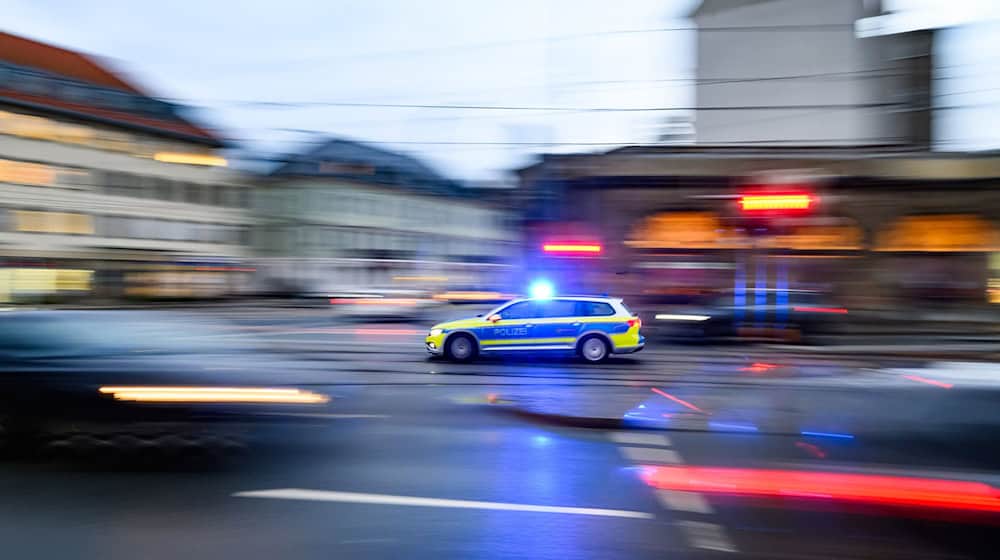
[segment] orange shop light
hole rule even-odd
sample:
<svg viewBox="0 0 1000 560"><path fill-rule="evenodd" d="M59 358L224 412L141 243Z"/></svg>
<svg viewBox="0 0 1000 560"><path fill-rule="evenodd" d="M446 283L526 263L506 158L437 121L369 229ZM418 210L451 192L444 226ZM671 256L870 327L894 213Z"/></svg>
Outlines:
<svg viewBox="0 0 1000 560"><path fill-rule="evenodd" d="M814 201L813 197L808 194L760 194L756 195L741 195L739 199L739 204L742 211L792 210L806 210L810 209Z"/></svg>

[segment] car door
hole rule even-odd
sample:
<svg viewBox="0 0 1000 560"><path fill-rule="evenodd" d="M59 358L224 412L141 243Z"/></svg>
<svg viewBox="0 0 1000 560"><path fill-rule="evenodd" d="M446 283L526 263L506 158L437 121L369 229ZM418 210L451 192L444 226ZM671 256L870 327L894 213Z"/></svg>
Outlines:
<svg viewBox="0 0 1000 560"><path fill-rule="evenodd" d="M557 299L539 302L539 310L541 317L532 324L532 337L538 345L549 347L561 346L570 347L574 346L582 325L580 319L577 315L577 301Z"/></svg>
<svg viewBox="0 0 1000 560"><path fill-rule="evenodd" d="M490 325L484 326L479 330L480 348L485 351L501 350L511 348L520 348L531 344L534 328L534 322L540 317L536 302L532 301L519 301L511 304L498 312L500 319Z"/></svg>

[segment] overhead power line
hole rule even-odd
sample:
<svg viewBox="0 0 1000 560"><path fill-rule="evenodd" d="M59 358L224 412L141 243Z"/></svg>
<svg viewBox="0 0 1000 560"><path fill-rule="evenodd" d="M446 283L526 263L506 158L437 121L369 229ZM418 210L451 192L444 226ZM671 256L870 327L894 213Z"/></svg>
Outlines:
<svg viewBox="0 0 1000 560"><path fill-rule="evenodd" d="M489 49L520 45L555 43L574 40L633 35L653 34L673 32L734 32L743 33L762 32L766 33L783 32L817 31L821 32L854 30L853 24L789 24L783 25L739 26L712 26L702 27L687 25L654 28L610 30L518 39L428 47L340 55L297 60L292 63L312 63L327 61L413 56L446 52L463 52L475 50Z"/></svg>
<svg viewBox="0 0 1000 560"><path fill-rule="evenodd" d="M316 100L290 101L237 100L226 102L230 104L252 106L298 108L321 107L392 108L405 109L470 110L497 111L538 111L561 112L652 112L675 111L722 111L745 110L772 110L862 108L904 106L904 103L817 104L774 105L692 106L637 107L580 107L534 106L455 104L380 103L375 103L344 101L320 101Z"/></svg>

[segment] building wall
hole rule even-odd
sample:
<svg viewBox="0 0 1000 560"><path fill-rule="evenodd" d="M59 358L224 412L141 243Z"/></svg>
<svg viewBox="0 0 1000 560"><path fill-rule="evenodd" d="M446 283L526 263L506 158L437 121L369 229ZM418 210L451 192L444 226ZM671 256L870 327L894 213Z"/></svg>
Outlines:
<svg viewBox="0 0 1000 560"><path fill-rule="evenodd" d="M104 293L111 297L129 294L126 268L144 263L170 264L185 261L237 262L247 257L252 218L247 208L250 198L246 180L225 168L161 162L126 150L110 150L98 145L37 139L17 130L0 129L0 258L10 262L58 260L60 266L91 269L98 277L112 270L119 274L115 286ZM232 282L227 278L213 281L212 295L225 295L244 282ZM176 150L204 154L205 147L174 141L162 143ZM147 276L144 288L132 290L137 295L156 295L156 279ZM164 291L164 295L197 295L197 290L178 289ZM59 122L35 115L37 122ZM84 131L87 125L73 124Z"/></svg>
<svg viewBox="0 0 1000 560"><path fill-rule="evenodd" d="M908 34L882 38L856 39L854 31L855 20L877 14L876 3L862 0L765 0L729 3L725 0L707 0L694 17L699 30L697 36L696 139L701 144L785 144L818 145L907 144L925 146L929 141L930 40L928 34Z"/></svg>
<svg viewBox="0 0 1000 560"><path fill-rule="evenodd" d="M314 292L388 284L393 276L417 273L443 275L465 284L479 282L476 269L492 269L511 258L518 241L510 225L508 211L466 199L413 194L397 188L383 188L363 183L302 179L264 185L256 190L254 204L260 223L254 242L259 252L264 284L293 291Z"/></svg>

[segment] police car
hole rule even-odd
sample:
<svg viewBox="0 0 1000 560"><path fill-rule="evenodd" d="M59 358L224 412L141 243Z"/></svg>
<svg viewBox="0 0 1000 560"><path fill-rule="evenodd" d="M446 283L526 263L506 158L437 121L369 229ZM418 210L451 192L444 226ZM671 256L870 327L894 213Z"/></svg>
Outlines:
<svg viewBox="0 0 1000 560"><path fill-rule="evenodd" d="M456 361L470 360L481 354L545 351L573 353L590 362L600 362L612 354L624 354L643 350L646 338L640 334L641 320L617 297L561 297L515 299L477 317L441 323L432 327L425 340L426 350L434 355L442 355Z"/></svg>

